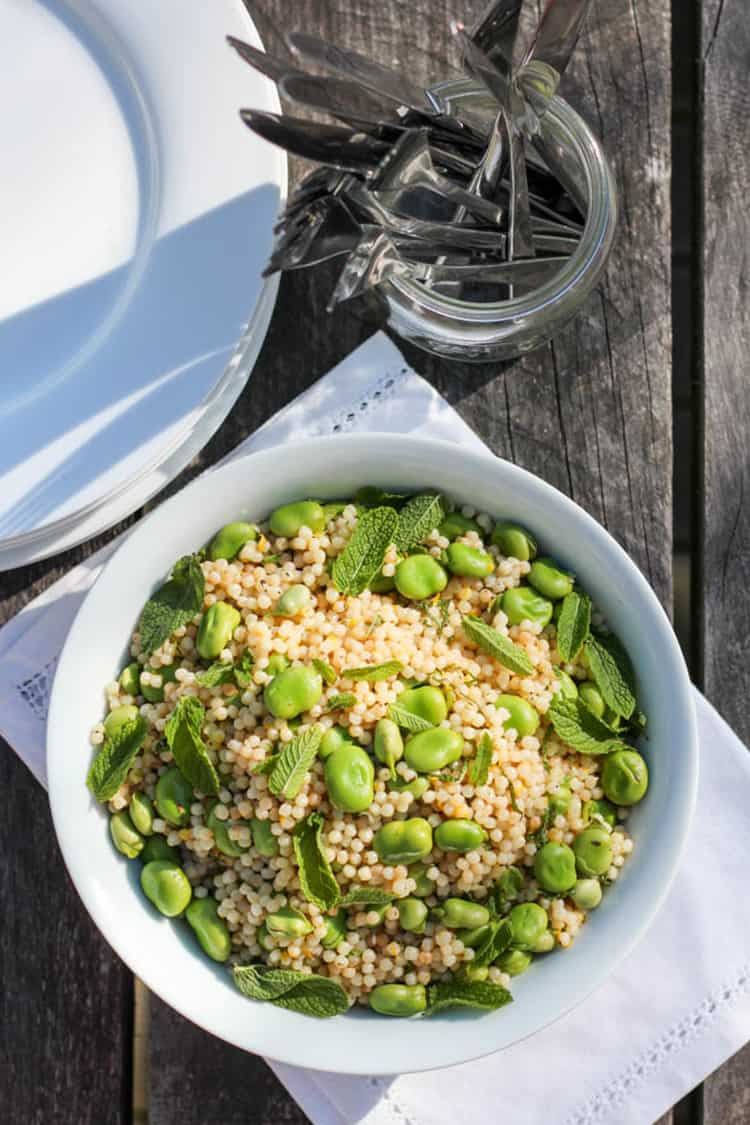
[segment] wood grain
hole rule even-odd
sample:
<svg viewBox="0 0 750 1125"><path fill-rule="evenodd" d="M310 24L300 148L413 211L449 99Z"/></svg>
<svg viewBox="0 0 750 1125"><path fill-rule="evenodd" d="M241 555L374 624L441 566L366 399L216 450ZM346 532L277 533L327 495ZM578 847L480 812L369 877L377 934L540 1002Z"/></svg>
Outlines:
<svg viewBox="0 0 750 1125"><path fill-rule="evenodd" d="M750 713L747 706L750 680L746 655L750 608L747 596L747 576L750 559L750 399L747 386L747 360L750 338L747 247L750 243L750 217L743 197L750 170L747 125L750 97L747 84L747 61L750 56L750 23L746 6L706 0L702 6L701 72L703 104L703 178L702 182L703 248L703 496L704 537L700 587L703 685L708 696L742 739L750 741ZM706 1081L704 1093L704 1125L739 1125L750 1120L750 1050L748 1046Z"/></svg>

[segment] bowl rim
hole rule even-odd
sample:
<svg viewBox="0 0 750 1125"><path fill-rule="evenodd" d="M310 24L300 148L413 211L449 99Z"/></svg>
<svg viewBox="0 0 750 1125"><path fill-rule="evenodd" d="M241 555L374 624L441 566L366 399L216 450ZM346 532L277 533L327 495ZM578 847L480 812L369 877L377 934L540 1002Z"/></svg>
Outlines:
<svg viewBox="0 0 750 1125"><path fill-rule="evenodd" d="M671 660L672 694L669 711L681 718L685 753L680 762L680 803L671 813L673 821L670 845L657 860L661 881L625 938L620 940L612 957L593 964L587 976L554 1013L548 1015L508 1039L492 1035L492 1026L487 1022L485 1035L467 1036L471 1048L460 1050L465 1037L452 1035L456 1046L442 1051L440 1057L411 1064L410 1072L424 1071L467 1062L513 1045L551 1025L585 1000L610 975L645 934L666 898L680 864L696 801L698 781L698 739L693 694L685 662L665 611L638 567L608 532L576 503L541 478L505 460L444 440L375 431L313 438L295 443L295 462L300 465L329 451L353 463L364 444L375 444L384 464L399 463L399 454L427 461L430 455L459 457L470 474L486 473L488 462L499 472L524 485L524 504L533 506L535 495L559 506L563 514L570 514L597 546L608 554L613 567L627 572ZM273 1044L263 1042L263 1029L249 1023L238 1028L218 1027L171 985L168 973L145 971L139 964L140 950L123 950L116 927L106 922L92 883L90 857L81 844L65 802L66 774L66 681L80 679L80 663L75 657L110 581L127 566L128 557L147 542L165 510L187 504L202 491L209 493L234 474L248 482L277 464L278 450L276 446L230 460L200 476L142 520L129 534L108 561L78 611L60 656L50 697L47 730L47 754L50 803L54 828L67 870L89 914L114 951L152 991L184 1017L231 1044L279 1062L346 1074L398 1074L404 1067L396 1034L381 1059L369 1057L364 1067L355 1052L339 1059L334 1066L324 1048L326 1023L320 1028L321 1034L310 1037L310 1021L292 1012L283 1016L305 1021L306 1036L276 1034Z"/></svg>

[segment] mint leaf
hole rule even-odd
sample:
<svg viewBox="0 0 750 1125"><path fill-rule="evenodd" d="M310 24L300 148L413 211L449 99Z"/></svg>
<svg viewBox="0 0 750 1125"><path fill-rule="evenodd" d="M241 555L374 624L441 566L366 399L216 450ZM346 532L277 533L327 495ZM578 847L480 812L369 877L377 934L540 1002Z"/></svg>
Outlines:
<svg viewBox="0 0 750 1125"><path fill-rule="evenodd" d="M302 891L306 899L324 911L330 910L337 904L340 894L339 887L329 862L323 851L322 834L324 820L320 813L314 812L297 825L292 835L293 848L299 871L299 878Z"/></svg>
<svg viewBox="0 0 750 1125"><path fill-rule="evenodd" d="M252 653L249 649L245 649L240 658L234 665L234 678L237 685L240 689L246 689L250 684L252 680L252 671L254 664L254 658Z"/></svg>
<svg viewBox="0 0 750 1125"><path fill-rule="evenodd" d="M470 762L468 768L468 783L476 788L486 784L492 759L493 749L492 739L488 732L484 732L479 741L475 757Z"/></svg>
<svg viewBox="0 0 750 1125"><path fill-rule="evenodd" d="M352 707L358 701L354 693L346 692L334 695L329 699L325 709L326 713L329 713L338 710Z"/></svg>
<svg viewBox="0 0 750 1125"><path fill-rule="evenodd" d="M337 678L337 674L334 668L328 663L321 659L312 659L313 666L321 676L324 682L330 686L336 682Z"/></svg>
<svg viewBox="0 0 750 1125"><path fill-rule="evenodd" d="M148 655L159 648L176 629L190 621L203 607L205 582L198 556L183 556L174 566L171 578L153 594L142 611L138 627L142 648Z"/></svg>
<svg viewBox="0 0 750 1125"><path fill-rule="evenodd" d="M356 595L362 593L382 567L387 550L393 541L398 523L397 513L392 508L379 507L363 512L344 551L334 560L331 571L333 583L340 592L347 595Z"/></svg>
<svg viewBox="0 0 750 1125"><path fill-rule="evenodd" d="M105 736L105 740L90 767L87 775L86 784L96 799L101 802L111 799L117 792L126 779L133 762L144 740L148 727L146 720L139 714L137 717L121 725L114 736Z"/></svg>
<svg viewBox="0 0 750 1125"><path fill-rule="evenodd" d="M282 748L269 779L269 790L276 796L291 799L295 797L301 789L307 774L317 754L322 738L322 730L317 724L300 733Z"/></svg>
<svg viewBox="0 0 750 1125"><path fill-rule="evenodd" d="M378 888L353 887L340 898L338 905L342 907L349 907L355 905L369 905L380 906L389 905L395 897L391 892L384 891Z"/></svg>
<svg viewBox="0 0 750 1125"><path fill-rule="evenodd" d="M342 673L342 677L355 681L380 682L400 674L403 670L403 664L397 660L392 660L376 665L346 669Z"/></svg>
<svg viewBox="0 0 750 1125"><path fill-rule="evenodd" d="M234 678L234 665L231 663L214 662L205 670L196 676L196 682L202 687L211 688L226 683L231 682Z"/></svg>
<svg viewBox="0 0 750 1125"><path fill-rule="evenodd" d="M492 892L492 902L498 913L502 912L506 904L517 897L523 887L524 879L522 871L514 866L510 866L503 872L494 885Z"/></svg>
<svg viewBox="0 0 750 1125"><path fill-rule="evenodd" d="M278 1006L307 1015L320 1018L328 1018L343 1013L348 1009L349 1003L344 989L336 982L321 976L290 970L276 969L260 964L236 966L232 970L235 983L241 993L251 999L270 1002Z"/></svg>
<svg viewBox="0 0 750 1125"><path fill-rule="evenodd" d="M564 661L569 662L575 660L589 634L591 615L591 600L587 595L573 591L564 598L560 615L557 624L557 647Z"/></svg>
<svg viewBox="0 0 750 1125"><path fill-rule="evenodd" d="M624 747L622 741L612 735L612 731L578 700L563 700L556 696L548 713L555 731L561 739L577 752L591 755L606 754Z"/></svg>
<svg viewBox="0 0 750 1125"><path fill-rule="evenodd" d="M502 986L486 981L468 981L453 977L453 980L438 982L428 987L428 1006L426 1010L427 1015L450 1008L466 1007L484 1010L495 1010L512 1002L512 994Z"/></svg>
<svg viewBox="0 0 750 1125"><path fill-rule="evenodd" d="M383 506L397 508L401 507L407 500L407 496L386 491L374 486L364 486L355 493L354 499L355 503L367 509Z"/></svg>
<svg viewBox="0 0 750 1125"><path fill-rule="evenodd" d="M202 728L205 717L205 708L195 696L183 695L179 699L164 728L167 743L173 755L177 767L193 788L207 795L216 794L220 786L218 775L201 736Z"/></svg>
<svg viewBox="0 0 750 1125"><path fill-rule="evenodd" d="M388 710L388 717L400 727L414 733L433 729L433 724L421 717L405 709L394 702L389 705Z"/></svg>
<svg viewBox="0 0 750 1125"><path fill-rule="evenodd" d="M395 537L395 544L401 552L407 551L423 539L443 522L446 513L443 497L438 493L416 495L408 501L399 514L397 531Z"/></svg>
<svg viewBox="0 0 750 1125"><path fill-rule="evenodd" d="M526 651L479 618L465 615L462 619L462 625L467 636L505 667L519 675L533 674L534 667Z"/></svg>
<svg viewBox="0 0 750 1125"><path fill-rule="evenodd" d="M585 645L586 657L591 674L607 706L618 715L628 719L632 715L636 705L633 670L628 655L616 637L610 635L588 636Z"/></svg>
<svg viewBox="0 0 750 1125"><path fill-rule="evenodd" d="M471 963L475 967L484 968L493 963L511 944L513 935L511 923L507 920L491 922L487 935L475 951L475 955Z"/></svg>

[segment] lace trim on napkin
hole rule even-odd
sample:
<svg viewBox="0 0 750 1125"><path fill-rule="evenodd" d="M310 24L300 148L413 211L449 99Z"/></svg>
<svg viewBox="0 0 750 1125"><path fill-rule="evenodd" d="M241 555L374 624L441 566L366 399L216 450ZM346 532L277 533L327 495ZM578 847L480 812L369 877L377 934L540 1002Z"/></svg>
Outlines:
<svg viewBox="0 0 750 1125"><path fill-rule="evenodd" d="M408 369L404 366L397 375L387 374L379 378L365 391L356 407L349 407L335 415L329 421L325 428L333 433L344 432L358 429L367 426L367 415L371 408L380 404L393 396L401 379L407 374Z"/></svg>
<svg viewBox="0 0 750 1125"><path fill-rule="evenodd" d="M57 664L57 656L45 664L43 668L26 679L16 684L17 691L24 702L31 710L35 717L41 721L46 723L52 682Z"/></svg>
<svg viewBox="0 0 750 1125"><path fill-rule="evenodd" d="M707 1030L715 1021L721 1012L750 991L750 962L748 962L727 983L710 994L688 1015L673 1025L660 1038L638 1057L616 1078L595 1095L579 1110L568 1118L566 1125L594 1125L615 1108L622 1105L639 1085L655 1070L663 1065Z"/></svg>

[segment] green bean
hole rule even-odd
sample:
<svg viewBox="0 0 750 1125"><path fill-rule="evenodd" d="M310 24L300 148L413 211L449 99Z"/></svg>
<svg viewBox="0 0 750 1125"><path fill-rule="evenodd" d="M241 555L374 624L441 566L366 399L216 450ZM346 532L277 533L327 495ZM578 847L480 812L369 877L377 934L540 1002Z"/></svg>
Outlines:
<svg viewBox="0 0 750 1125"><path fill-rule="evenodd" d="M415 881L416 886L412 893L416 897L423 898L428 897L434 893L435 889L435 883L427 875L427 866L422 863L414 863L408 867L407 872L409 878Z"/></svg>
<svg viewBox="0 0 750 1125"><path fill-rule="evenodd" d="M529 951L535 954L547 953L553 950L555 946L555 939L553 933L549 930L544 930L537 938L531 946Z"/></svg>
<svg viewBox="0 0 750 1125"><path fill-rule="evenodd" d="M160 776L155 787L155 802L157 810L162 818L175 827L184 827L190 821L190 806L193 794L192 788L177 767L172 767Z"/></svg>
<svg viewBox="0 0 750 1125"><path fill-rule="evenodd" d="M163 835L155 834L146 840L140 856L141 861L145 864L157 860L167 860L179 866L180 854L179 849L168 844L166 839Z"/></svg>
<svg viewBox="0 0 750 1125"><path fill-rule="evenodd" d="M417 897L407 897L398 901L397 906L399 913L399 922L403 930L415 933L424 933L428 912L428 907Z"/></svg>
<svg viewBox="0 0 750 1125"><path fill-rule="evenodd" d="M502 725L507 730L514 729L520 738L532 735L536 732L540 721L540 717L537 711L524 699L518 696L510 694L501 694L494 703L497 709L503 708L509 712L509 716Z"/></svg>
<svg viewBox="0 0 750 1125"><path fill-rule="evenodd" d="M586 829L575 838L572 845L576 860L576 870L581 877L594 877L604 875L612 863L613 854L610 830L595 825Z"/></svg>
<svg viewBox="0 0 750 1125"><path fill-rule="evenodd" d="M546 911L535 902L519 903L510 910L509 919L512 931L512 940L515 947L532 952L536 941L548 930L549 921Z"/></svg>
<svg viewBox="0 0 750 1125"><path fill-rule="evenodd" d="M582 820L587 824L593 821L601 823L602 821L611 828L615 828L617 821L617 811L614 805L607 800L603 799L592 799L585 802L582 809Z"/></svg>
<svg viewBox="0 0 750 1125"><path fill-rule="evenodd" d="M602 888L597 878L584 878L578 880L570 894L572 901L579 909L588 910L594 909L600 904L602 897Z"/></svg>
<svg viewBox="0 0 750 1125"><path fill-rule="evenodd" d="M187 907L192 897L191 885L183 870L175 864L165 860L154 860L142 867L140 879L143 891L156 908L165 916L172 917L182 914Z"/></svg>
<svg viewBox="0 0 750 1125"><path fill-rule="evenodd" d="M232 857L237 857L249 851L249 845L241 845L229 836L229 829L233 827L251 827L248 821L233 821L228 817L222 820L217 815L219 807L226 809L219 801L214 801L210 807L206 820L206 825L213 834L215 847L223 854Z"/></svg>
<svg viewBox="0 0 750 1125"><path fill-rule="evenodd" d="M384 863L411 863L425 858L432 851L432 828L427 820L418 817L404 820L386 822L375 834L373 841L373 848Z"/></svg>
<svg viewBox="0 0 750 1125"><path fill-rule="evenodd" d="M265 670L269 676L274 677L286 669L290 667L290 662L284 654L276 652L272 652L269 657Z"/></svg>
<svg viewBox="0 0 750 1125"><path fill-rule="evenodd" d="M286 617L296 617L312 606L314 599L308 587L303 584L296 584L291 586L279 597L273 610L274 615Z"/></svg>
<svg viewBox="0 0 750 1125"><path fill-rule="evenodd" d="M487 925L490 920L490 913L488 909L480 904L456 897L450 897L443 900L440 905L433 910L432 915L449 929L474 929Z"/></svg>
<svg viewBox="0 0 750 1125"><path fill-rule="evenodd" d="M132 793L128 809L131 819L138 832L145 836L151 836L153 832L153 804L146 794L139 791Z"/></svg>
<svg viewBox="0 0 750 1125"><path fill-rule="evenodd" d="M311 666L295 666L278 672L270 682L266 684L264 691L264 704L274 716L287 719L293 718L311 709L321 698L323 687L322 676Z"/></svg>
<svg viewBox="0 0 750 1125"><path fill-rule="evenodd" d="M432 685L421 685L412 688L408 688L401 692L397 698L396 703L402 709L425 720L433 726L437 726L444 721L448 713L448 705L444 692Z"/></svg>
<svg viewBox="0 0 750 1125"><path fill-rule="evenodd" d="M575 854L567 845L550 841L542 846L536 853L534 857L534 869L536 880L542 889L554 894L567 892L574 886L576 879Z"/></svg>
<svg viewBox="0 0 750 1125"><path fill-rule="evenodd" d="M274 510L269 519L269 526L273 535L288 539L296 537L299 533L302 527L307 527L315 535L322 533L326 527L326 514L321 504L313 500L289 503Z"/></svg>
<svg viewBox="0 0 750 1125"><path fill-rule="evenodd" d="M463 965L461 972L461 976L466 980L471 982L478 981L487 981L489 974L489 966L484 965L476 966L470 962Z"/></svg>
<svg viewBox="0 0 750 1125"><path fill-rule="evenodd" d="M553 817L566 814L570 805L571 795L571 791L568 783L561 783L555 792L550 795L548 801L548 807L550 812Z"/></svg>
<svg viewBox="0 0 750 1125"><path fill-rule="evenodd" d="M415 554L408 557L398 564L394 575L396 588L401 595L410 600L425 600L443 591L448 583L448 574L441 564L429 554Z"/></svg>
<svg viewBox="0 0 750 1125"><path fill-rule="evenodd" d="M603 718L605 713L606 707L604 700L599 691L595 683L591 681L584 681L579 684L578 689L579 697L586 707L595 715L599 718Z"/></svg>
<svg viewBox="0 0 750 1125"><path fill-rule="evenodd" d="M481 549L461 543L452 543L446 551L446 564L451 573L458 576L481 578L485 577L492 573L495 565L491 555Z"/></svg>
<svg viewBox="0 0 750 1125"><path fill-rule="evenodd" d="M415 800L419 800L430 787L430 782L428 777L424 776L419 776L408 782L398 781L392 781L390 784L391 789L397 792L406 792L411 794Z"/></svg>
<svg viewBox="0 0 750 1125"><path fill-rule="evenodd" d="M318 755L320 759L325 761L334 751L346 747L350 747L358 745L351 737L348 730L342 726L335 725L327 730L323 736L319 750Z"/></svg>
<svg viewBox="0 0 750 1125"><path fill-rule="evenodd" d="M302 912L288 906L266 916L265 923L269 934L278 934L285 937L296 938L302 937L311 932L313 927L309 919Z"/></svg>
<svg viewBox="0 0 750 1125"><path fill-rule="evenodd" d="M459 929L455 936L467 947L476 949L480 947L490 932L489 924L486 924L468 929Z"/></svg>
<svg viewBox="0 0 750 1125"><path fill-rule="evenodd" d="M521 625L524 621L528 621L543 628L547 626L552 618L553 606L552 602L542 597L528 586L520 586L506 590L503 595L501 605L510 625Z"/></svg>
<svg viewBox="0 0 750 1125"><path fill-rule="evenodd" d="M458 512L452 512L447 515L444 521L440 524L438 529L441 536L451 541L470 532L474 532L481 536L483 533L482 528L476 520L464 516Z"/></svg>
<svg viewBox="0 0 750 1125"><path fill-rule="evenodd" d="M563 699L576 699L579 693L577 684L568 673L556 666L553 670L560 683L560 697Z"/></svg>
<svg viewBox="0 0 750 1125"><path fill-rule="evenodd" d="M409 767L419 773L434 773L444 768L461 757L464 745L463 736L456 730L437 727L430 730L419 732L407 740L404 753L404 759Z"/></svg>
<svg viewBox="0 0 750 1125"><path fill-rule="evenodd" d="M220 559L234 560L246 543L257 539L257 528L252 524L240 521L236 521L225 525L212 537L207 550L208 558L213 561Z"/></svg>
<svg viewBox="0 0 750 1125"><path fill-rule="evenodd" d="M501 955L496 962L497 967L503 972L512 977L520 975L528 969L531 963L532 959L531 955L527 952L517 949L511 948Z"/></svg>
<svg viewBox="0 0 750 1125"><path fill-rule="evenodd" d="M427 1005L426 993L424 985L383 984L375 987L369 994L369 1003L371 1008L382 1015L405 1017L413 1016L425 1010Z"/></svg>
<svg viewBox="0 0 750 1125"><path fill-rule="evenodd" d="M382 718L376 723L373 746L375 757L395 774L395 765L403 757L404 749L404 743L398 724L387 718Z"/></svg>
<svg viewBox="0 0 750 1125"><path fill-rule="evenodd" d="M104 721L104 731L106 736L113 739L118 735L122 727L136 720L139 715L139 710L137 706L133 705L121 705L114 708L109 712Z"/></svg>
<svg viewBox="0 0 750 1125"><path fill-rule="evenodd" d="M201 659L212 660L216 659L231 641L235 630L241 621L241 615L237 609L225 602L219 601L209 606L201 619L196 642L196 648Z"/></svg>
<svg viewBox="0 0 750 1125"><path fill-rule="evenodd" d="M455 818L442 821L435 829L434 836L435 844L444 851L463 852L473 851L483 846L487 839L487 833L483 827L473 820Z"/></svg>
<svg viewBox="0 0 750 1125"><path fill-rule="evenodd" d="M279 854L279 847L278 838L272 833L272 823L268 820L262 820L254 816L250 821L253 843L255 848L262 857L269 858Z"/></svg>
<svg viewBox="0 0 750 1125"><path fill-rule="evenodd" d="M345 938L347 931L347 913L344 908L340 908L335 915L326 917L326 930L325 934L321 940L321 944L324 949L335 949L338 944Z"/></svg>
<svg viewBox="0 0 750 1125"><path fill-rule="evenodd" d="M218 903L212 898L207 897L200 899L192 899L185 912L186 919L193 930L203 951L213 960L221 963L227 960L231 952L231 938L227 925L218 914Z"/></svg>
<svg viewBox="0 0 750 1125"><path fill-rule="evenodd" d="M140 691L140 665L136 662L132 662L121 671L119 679L119 686L124 693L133 696L137 696Z"/></svg>
<svg viewBox="0 0 750 1125"><path fill-rule="evenodd" d="M607 799L614 804L621 806L629 806L638 802L644 797L648 787L649 777L646 762L638 752L628 748L607 755L602 771L601 785Z"/></svg>
<svg viewBox="0 0 750 1125"><path fill-rule="evenodd" d="M492 542L499 547L503 555L525 561L531 561L536 557L537 547L534 537L524 528L511 522L501 522L495 525L492 535Z"/></svg>
<svg viewBox="0 0 750 1125"><path fill-rule="evenodd" d="M528 577L529 582L541 595L554 601L564 598L568 594L572 592L575 577L572 573L562 570L552 558L538 558L532 563Z"/></svg>
<svg viewBox="0 0 750 1125"><path fill-rule="evenodd" d="M144 843L142 835L137 831L127 811L123 810L113 814L110 818L110 832L113 843L117 850L130 859L136 858L143 851Z"/></svg>
<svg viewBox="0 0 750 1125"><path fill-rule="evenodd" d="M361 747L351 746L334 751L325 761L325 779L330 801L337 809L352 813L364 812L372 804L374 797L374 767L369 757Z"/></svg>

